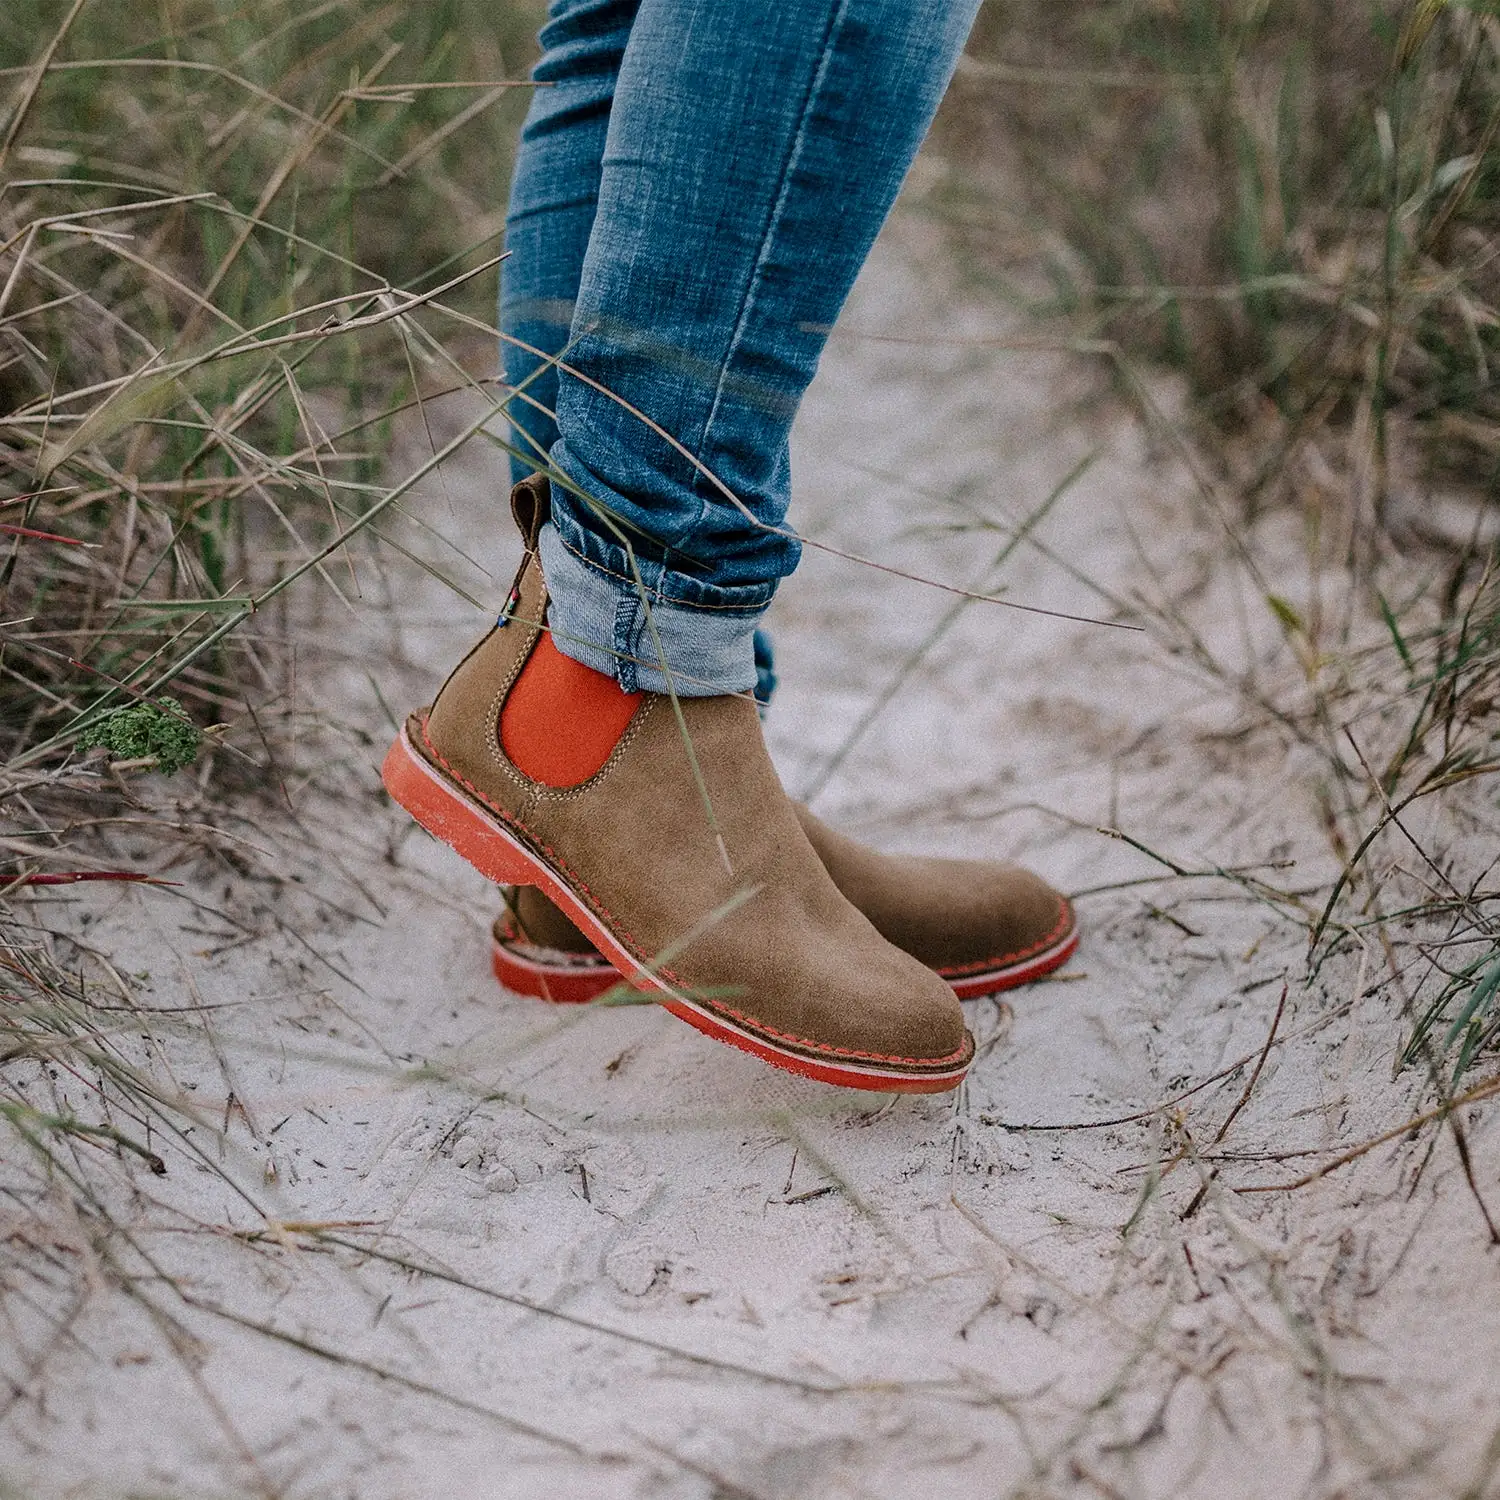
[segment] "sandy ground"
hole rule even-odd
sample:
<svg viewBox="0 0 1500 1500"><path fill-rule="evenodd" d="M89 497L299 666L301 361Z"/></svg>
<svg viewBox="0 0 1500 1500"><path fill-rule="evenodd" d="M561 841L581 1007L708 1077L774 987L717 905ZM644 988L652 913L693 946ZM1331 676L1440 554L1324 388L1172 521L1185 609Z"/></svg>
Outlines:
<svg viewBox="0 0 1500 1500"><path fill-rule="evenodd" d="M956 598L813 550L774 608L783 688L768 729L784 779L836 824L885 847L1020 857L1080 897L1085 944L1060 980L970 1007L982 1057L955 1096L884 1102L776 1074L648 1007L561 1013L498 990L488 972L486 884L384 800L376 770L394 712L424 701L485 617L388 551L360 560L357 612L309 591L295 688L299 741L279 767L285 795L270 806L172 783L137 784L220 852L175 864L176 891L79 888L35 912L111 958L135 997L115 1040L198 1113L192 1131L154 1140L167 1174L128 1161L87 1167L118 1229L102 1255L63 1208L5 1305L0 1492L24 1496L641 1497L700 1500L948 1496L1473 1496L1500 1494L1500 1269L1446 1133L1393 1141L1298 1192L1241 1192L1289 1182L1420 1109L1418 1078L1391 1071L1402 1028L1374 967L1347 953L1307 981L1304 931L1277 906L1226 878L1172 878L1111 827L1195 872L1251 865L1287 892L1324 890L1337 868L1318 825L1314 758L1251 722L1246 695L1192 659L1188 626L1234 674L1283 672L1276 629L1179 460L1103 399L1063 356L996 347L1015 330L989 299L959 290L909 213L884 238L840 327L798 430L797 524L829 545L1047 609L1151 622L1138 634L974 603L943 624ZM412 508L480 567L407 525L397 532L492 610L514 564L499 459L475 443ZM1272 517L1251 542L1290 598L1311 588L1294 526ZM35 1103L88 1110L89 1082L26 1065ZM1500 1199L1495 1120L1476 1111L1468 1129L1478 1182ZM121 828L113 848L143 868L165 868L163 847ZM29 1193L36 1181L14 1160L4 1180ZM1247 1099L1285 985L1287 1006ZM36 1227L6 1208L13 1243Z"/></svg>

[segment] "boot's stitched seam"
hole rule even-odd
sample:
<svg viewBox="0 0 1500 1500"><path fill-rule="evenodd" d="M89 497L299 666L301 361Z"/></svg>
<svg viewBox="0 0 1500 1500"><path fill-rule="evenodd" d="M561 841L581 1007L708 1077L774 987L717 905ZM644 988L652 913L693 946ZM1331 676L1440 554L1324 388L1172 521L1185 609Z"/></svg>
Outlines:
<svg viewBox="0 0 1500 1500"><path fill-rule="evenodd" d="M599 916L607 919L615 930L614 934L641 963L648 965L652 962L645 954L641 946L619 923L617 918L600 902L582 879L555 850L539 839L519 818L491 799L450 762L434 744L428 730L428 719L420 720L423 743L436 761L450 777L467 791L488 810L529 838L537 841L539 848L576 887ZM681 983L672 971L663 968L656 971L665 977Z"/></svg>
<svg viewBox="0 0 1500 1500"><path fill-rule="evenodd" d="M513 922L498 918L492 929L492 935L498 946L520 950L527 947L543 947L527 937L517 929ZM550 951L567 953L570 968L574 959L580 964L615 972L614 967L596 948L587 953L556 949Z"/></svg>
<svg viewBox="0 0 1500 1500"><path fill-rule="evenodd" d="M962 965L942 966L934 971L941 977L963 977L1023 960L1050 946L1072 926L1073 913L1065 905L1059 920L1047 935L1029 947L1003 955ZM511 924L501 919L495 923L495 937L502 943L522 943L527 941ZM613 970L613 967L603 955L596 952L592 957L597 966ZM587 955L576 955L581 959Z"/></svg>
<svg viewBox="0 0 1500 1500"><path fill-rule="evenodd" d="M556 955L555 960L530 960L539 964L551 962L556 967L571 971L591 969L596 971L602 969L615 973L613 966L596 950L584 952L553 947L533 940L520 931L508 915L495 921L492 927L492 938L497 946L508 952L524 956L531 952Z"/></svg>
<svg viewBox="0 0 1500 1500"><path fill-rule="evenodd" d="M642 705L601 768L584 782L569 788L553 788L525 776L504 754L499 737L499 718L505 701L541 637L543 626L539 621L525 621L534 631L533 639L521 649L496 692L486 713L484 738L485 746L497 768L537 801L564 801L578 796L597 785L611 770L641 730L647 717L656 704L650 699ZM544 589L541 601L541 621L545 620L548 597Z"/></svg>
<svg viewBox="0 0 1500 1500"><path fill-rule="evenodd" d="M551 802L563 802L572 800L593 789L606 776L643 730L647 720L656 707L655 699L650 699L640 707L603 767L585 782L570 788L552 788L543 783L537 783L536 799L538 803ZM512 771L513 777L519 773Z"/></svg>
<svg viewBox="0 0 1500 1500"><path fill-rule="evenodd" d="M1020 961L1050 946L1073 925L1074 915L1068 903L1064 902L1057 922L1048 934L1028 947L995 957L966 964L943 967L936 971L943 976L962 976L983 971L989 968Z"/></svg>
<svg viewBox="0 0 1500 1500"><path fill-rule="evenodd" d="M915 1058L867 1052L837 1047L777 1030L763 1021L729 1007L712 1005L702 999L696 1002L717 1013L734 1018L759 1034L804 1047L819 1053L859 1059L917 1066L934 1066L959 1060L969 1052L967 1042L949 1054L934 1058Z"/></svg>
<svg viewBox="0 0 1500 1500"><path fill-rule="evenodd" d="M959 1060L968 1052L967 1045L938 1058L915 1058L843 1048L777 1030L760 1020L726 1006L718 1006L703 998L693 1002L713 1014L736 1019L757 1034L797 1045L814 1054L922 1068L938 1066ZM618 925L618 920L597 899L582 880L550 846L538 840L539 848L574 884L598 915L608 920L616 936L636 959L649 968L651 960L644 955L638 942ZM446 760L429 737L427 718L420 720L422 741L447 774L485 807L507 823L534 839L536 835L505 809L495 803ZM688 989L688 982L672 970L659 966L653 972Z"/></svg>
<svg viewBox="0 0 1500 1500"><path fill-rule="evenodd" d="M778 1031L765 1023L728 1007L713 1007L766 1035L812 1047L821 1052L900 1063L939 1063L960 1058L968 1048L963 1045L946 1058L922 1059L901 1058L838 1048ZM501 918L494 925L494 936L501 947L517 952L523 948L561 954L554 966L572 971L588 968L615 970L600 953L586 954L561 953L525 939L518 933L513 922Z"/></svg>
<svg viewBox="0 0 1500 1500"><path fill-rule="evenodd" d="M602 956L573 953L530 942L512 934L504 937L496 935L496 945L513 961L523 961L540 969L551 969L566 977L597 974L601 969L606 969L618 979L622 978Z"/></svg>

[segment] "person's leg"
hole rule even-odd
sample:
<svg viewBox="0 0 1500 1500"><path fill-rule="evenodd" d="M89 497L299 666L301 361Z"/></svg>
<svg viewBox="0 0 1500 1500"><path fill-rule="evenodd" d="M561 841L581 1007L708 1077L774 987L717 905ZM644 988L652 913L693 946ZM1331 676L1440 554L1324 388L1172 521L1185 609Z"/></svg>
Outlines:
<svg viewBox="0 0 1500 1500"><path fill-rule="evenodd" d="M507 384L524 389L508 409L518 453L511 458L512 482L519 483L541 466L558 438L556 415L558 376L554 363L567 347L585 258L595 218L609 118L619 70L640 0L551 0L548 23L538 35L541 57L531 76L538 83L520 137L507 214L506 259L501 268L500 316L502 367ZM763 708L769 705L776 683L773 645L767 632L757 629L754 640L755 696Z"/></svg>
<svg viewBox="0 0 1500 1500"><path fill-rule="evenodd" d="M531 76L537 84L520 137L508 208L505 247L509 255L501 269L500 324L503 374L509 386L526 388L507 408L520 456L512 456L512 480L517 484L541 466L558 437L555 414L558 384L556 368L547 361L560 355L567 343L589 238L594 223L605 142L618 72L640 0L551 0L548 23L538 35L541 57Z"/></svg>
<svg viewBox="0 0 1500 1500"><path fill-rule="evenodd" d="M682 696L744 691L756 683L753 632L778 583L797 563L799 544L780 533L789 499L788 439L792 420L843 302L922 140L966 38L979 0L767 0L750 10L735 0L641 0L619 67L593 218L558 396L552 522L542 533L542 557L552 589L552 629L558 649L633 689L665 690L657 652L663 652ZM651 605L650 623L635 580L637 568Z"/></svg>
<svg viewBox="0 0 1500 1500"><path fill-rule="evenodd" d="M412 715L385 759L384 780L395 798L493 881L535 887L639 988L703 1032L797 1073L853 1087L924 1092L955 1087L975 1056L954 992L935 972L884 938L839 890L785 796L744 691L755 683L753 626L798 549L773 531L787 507L787 431L826 337L933 111L978 0L767 0L750 15L724 0L642 0L621 59L566 366L561 373L552 468L517 485L511 501L527 550L502 619L448 678L430 708ZM740 492L725 503L698 464L702 462ZM653 605L649 618L635 587L639 556ZM635 659L662 646L671 671ZM603 396L601 383L640 409L633 415ZM610 528L622 521L641 540L627 547ZM688 447L651 436L653 417ZM603 504L571 506L577 488Z"/></svg>

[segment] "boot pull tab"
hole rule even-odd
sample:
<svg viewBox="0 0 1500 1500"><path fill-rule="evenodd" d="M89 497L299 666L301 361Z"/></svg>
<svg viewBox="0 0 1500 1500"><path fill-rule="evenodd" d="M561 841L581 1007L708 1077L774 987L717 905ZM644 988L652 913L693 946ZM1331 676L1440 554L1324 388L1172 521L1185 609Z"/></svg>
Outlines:
<svg viewBox="0 0 1500 1500"><path fill-rule="evenodd" d="M534 554L537 549L539 533L550 517L550 484L547 475L537 472L514 486L511 495L512 514L521 533L528 554Z"/></svg>
<svg viewBox="0 0 1500 1500"><path fill-rule="evenodd" d="M522 582L527 569L537 554L539 533L550 517L550 483L544 474L536 473L514 486L511 495L512 514L522 535L525 551L497 625L503 628L513 616L519 602Z"/></svg>

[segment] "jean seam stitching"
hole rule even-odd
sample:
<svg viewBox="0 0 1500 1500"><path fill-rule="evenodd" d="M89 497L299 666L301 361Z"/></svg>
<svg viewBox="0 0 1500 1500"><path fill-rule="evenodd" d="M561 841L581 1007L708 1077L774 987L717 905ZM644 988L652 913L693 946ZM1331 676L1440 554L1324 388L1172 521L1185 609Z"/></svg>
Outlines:
<svg viewBox="0 0 1500 1500"><path fill-rule="evenodd" d="M637 664L632 658L638 654L633 650L634 618L638 601L628 595L619 594L616 601L614 628L615 674L619 687L628 693L639 690L639 670Z"/></svg>
<svg viewBox="0 0 1500 1500"><path fill-rule="evenodd" d="M830 66L834 39L847 13L848 0L834 0L834 7L823 42L822 51L806 93L793 139L782 168L780 185L743 298L729 346L722 361L712 403L694 454L695 463L701 464L721 401L725 384L756 298L756 291L768 254L768 248L783 216L792 178L806 141L809 120ZM710 502L708 496L703 496L692 528L701 524ZM695 467L693 481L695 493L702 478L702 470Z"/></svg>
<svg viewBox="0 0 1500 1500"><path fill-rule="evenodd" d="M587 207L591 203L597 206L598 194L597 190L588 195L561 201L521 207L508 211L505 222L507 229L542 214L546 213Z"/></svg>

